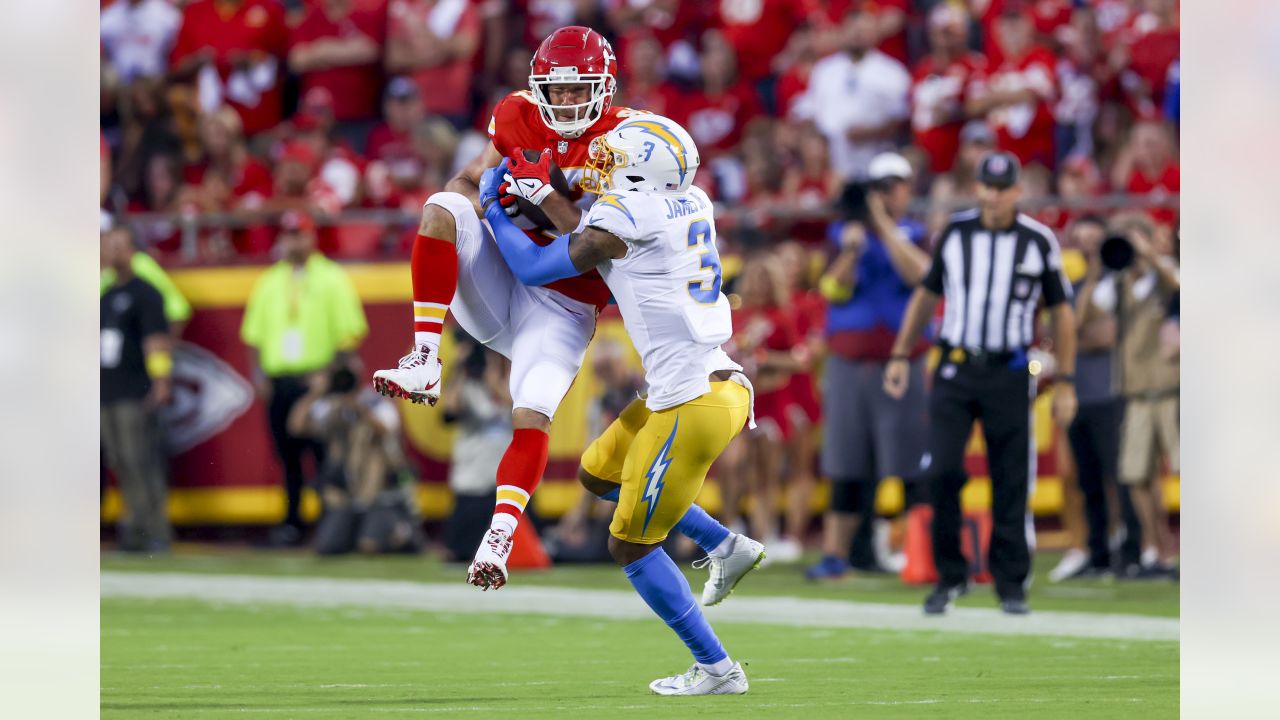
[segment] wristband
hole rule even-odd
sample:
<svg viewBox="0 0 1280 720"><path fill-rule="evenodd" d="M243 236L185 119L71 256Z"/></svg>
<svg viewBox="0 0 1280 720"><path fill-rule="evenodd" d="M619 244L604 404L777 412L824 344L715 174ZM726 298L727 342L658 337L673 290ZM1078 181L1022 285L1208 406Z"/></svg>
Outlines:
<svg viewBox="0 0 1280 720"><path fill-rule="evenodd" d="M172 374L173 362L171 354L166 351L148 353L145 359L146 371L151 378L158 379L167 378Z"/></svg>

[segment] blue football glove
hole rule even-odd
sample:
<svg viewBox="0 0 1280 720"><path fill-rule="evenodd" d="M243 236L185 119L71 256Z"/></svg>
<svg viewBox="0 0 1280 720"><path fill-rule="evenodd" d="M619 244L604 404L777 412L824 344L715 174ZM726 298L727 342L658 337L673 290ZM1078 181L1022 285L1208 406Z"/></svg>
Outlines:
<svg viewBox="0 0 1280 720"><path fill-rule="evenodd" d="M479 183L479 200L481 208L485 208L490 202L498 200L500 187L504 182L504 177L508 169L508 159L504 157L499 165L484 172Z"/></svg>

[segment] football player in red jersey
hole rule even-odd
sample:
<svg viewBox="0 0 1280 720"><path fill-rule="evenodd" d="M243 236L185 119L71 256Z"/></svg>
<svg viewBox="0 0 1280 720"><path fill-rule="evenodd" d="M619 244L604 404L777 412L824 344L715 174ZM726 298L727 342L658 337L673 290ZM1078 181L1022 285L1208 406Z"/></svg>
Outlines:
<svg viewBox="0 0 1280 720"><path fill-rule="evenodd" d="M539 227L524 217L516 217L532 241L545 246L557 235L577 230L583 208L589 207L598 189L584 175L593 142L635 112L612 106L618 64L609 43L595 31L577 25L558 29L544 40L531 59L530 89L511 93L496 105L488 130L491 142L481 156L426 201L411 257L414 303L414 349L393 369L376 371L373 385L385 395L434 404L439 398L442 366L439 357L440 334L448 310L469 335L512 360L513 438L498 467L496 505L491 525L468 572L468 583L487 589L503 587L514 531L546 467L550 421L578 372L594 332L597 313L609 301L610 293L596 270L540 287L527 287L514 278L484 223L478 203L478 183L484 171L510 158L508 192L538 206L554 228ZM733 545L734 537L696 505L676 527L708 550L713 579L733 574L720 545ZM560 168L576 201L550 188L550 163ZM537 161L527 161L523 151L542 152Z"/></svg>

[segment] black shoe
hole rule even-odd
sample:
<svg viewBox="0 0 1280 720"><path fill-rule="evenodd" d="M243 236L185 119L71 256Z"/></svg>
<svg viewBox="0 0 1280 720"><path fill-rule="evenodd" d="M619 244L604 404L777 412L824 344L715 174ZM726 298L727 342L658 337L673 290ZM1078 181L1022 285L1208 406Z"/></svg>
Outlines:
<svg viewBox="0 0 1280 720"><path fill-rule="evenodd" d="M956 585L946 585L940 582L926 598L924 604L924 613L930 615L938 615L945 614L952 606L956 598L968 594L968 583L963 583Z"/></svg>
<svg viewBox="0 0 1280 720"><path fill-rule="evenodd" d="M299 528L289 524L282 524L271 529L269 533L269 537L268 541L270 546L279 548L290 547L300 547L303 543L303 535Z"/></svg>
<svg viewBox="0 0 1280 720"><path fill-rule="evenodd" d="M1001 609L1005 614L1012 615L1026 615L1031 612L1030 608L1025 598L1002 598L1000 602Z"/></svg>

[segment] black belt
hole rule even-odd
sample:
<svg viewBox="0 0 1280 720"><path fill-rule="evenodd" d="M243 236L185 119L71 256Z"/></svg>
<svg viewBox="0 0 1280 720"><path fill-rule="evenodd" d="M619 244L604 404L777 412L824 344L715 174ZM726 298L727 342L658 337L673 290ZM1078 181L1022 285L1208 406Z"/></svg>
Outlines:
<svg viewBox="0 0 1280 720"><path fill-rule="evenodd" d="M980 349L964 348L942 344L938 344L941 351L941 362L949 362L955 364L963 364L981 367L1008 367L1020 353L1013 351L988 351ZM1025 355L1025 350L1021 354Z"/></svg>

